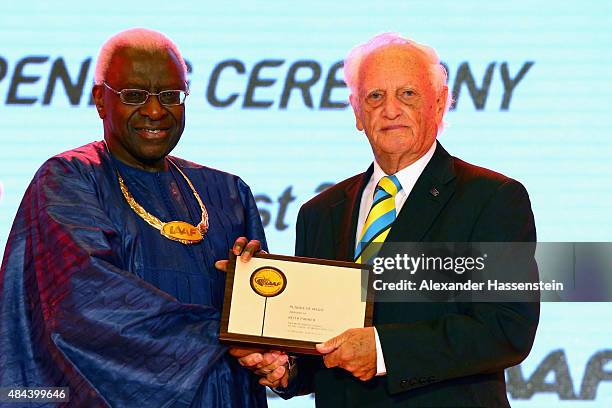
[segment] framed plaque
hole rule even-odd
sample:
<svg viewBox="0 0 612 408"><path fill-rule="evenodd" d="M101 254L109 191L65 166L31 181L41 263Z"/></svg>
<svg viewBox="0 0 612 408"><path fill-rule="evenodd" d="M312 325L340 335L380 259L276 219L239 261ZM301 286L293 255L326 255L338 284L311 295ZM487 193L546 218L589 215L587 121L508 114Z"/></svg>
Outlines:
<svg viewBox="0 0 612 408"><path fill-rule="evenodd" d="M220 332L220 340L225 343L247 347L275 349L298 353L317 354L315 346L349 329L371 326L373 307L371 290L368 294L371 266L353 263L267 254L258 254L248 262L241 262L232 253L226 278L225 293Z"/></svg>

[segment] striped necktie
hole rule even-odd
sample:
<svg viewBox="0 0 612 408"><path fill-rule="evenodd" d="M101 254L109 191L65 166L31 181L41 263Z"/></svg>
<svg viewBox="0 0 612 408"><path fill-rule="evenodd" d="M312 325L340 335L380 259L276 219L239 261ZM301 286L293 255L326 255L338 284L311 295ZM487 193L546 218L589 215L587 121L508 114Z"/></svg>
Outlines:
<svg viewBox="0 0 612 408"><path fill-rule="evenodd" d="M389 232L396 217L395 198L396 194L403 189L396 175L382 177L375 190L372 205L365 222L363 228L355 253L355 262L365 264L369 263L376 254L380 248L380 243L384 242Z"/></svg>

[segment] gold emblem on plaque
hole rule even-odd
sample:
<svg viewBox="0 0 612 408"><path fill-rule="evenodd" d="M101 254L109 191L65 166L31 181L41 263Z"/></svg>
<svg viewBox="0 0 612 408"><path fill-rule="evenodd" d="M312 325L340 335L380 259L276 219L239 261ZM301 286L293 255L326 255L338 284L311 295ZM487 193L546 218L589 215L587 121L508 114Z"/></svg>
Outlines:
<svg viewBox="0 0 612 408"><path fill-rule="evenodd" d="M252 289L258 294L264 297L273 297L282 293L287 285L287 280L283 272L276 268L272 267L263 267L255 270L250 277L250 284Z"/></svg>

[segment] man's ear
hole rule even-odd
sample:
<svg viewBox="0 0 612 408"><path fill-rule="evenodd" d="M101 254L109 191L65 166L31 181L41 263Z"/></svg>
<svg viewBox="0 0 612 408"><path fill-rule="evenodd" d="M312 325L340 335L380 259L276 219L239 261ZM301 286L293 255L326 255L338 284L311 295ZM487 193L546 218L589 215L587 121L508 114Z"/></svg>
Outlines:
<svg viewBox="0 0 612 408"><path fill-rule="evenodd" d="M436 123L441 123L444 114L447 109L446 108L447 103L452 103L448 99L448 86L444 86L438 95L436 102L436 113L435 111L436 119Z"/></svg>
<svg viewBox="0 0 612 408"><path fill-rule="evenodd" d="M104 105L104 90L102 85L94 85L92 89L92 94L93 98L98 114L101 119L104 119L106 115Z"/></svg>
<svg viewBox="0 0 612 408"><path fill-rule="evenodd" d="M361 112L359 106L358 99L352 94L350 94L349 99L351 106L352 106L356 121L356 127L359 131L363 131L364 127L361 118Z"/></svg>

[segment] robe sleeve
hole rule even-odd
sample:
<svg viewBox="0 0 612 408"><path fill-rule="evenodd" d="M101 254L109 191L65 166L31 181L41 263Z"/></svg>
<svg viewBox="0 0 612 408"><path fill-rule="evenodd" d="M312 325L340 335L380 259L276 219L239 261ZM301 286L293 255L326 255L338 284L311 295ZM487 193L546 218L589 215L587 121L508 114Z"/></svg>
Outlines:
<svg viewBox="0 0 612 408"><path fill-rule="evenodd" d="M210 307L181 303L124 269L121 253L121 237L101 206L91 173L81 170L74 162L55 157L43 165L28 188L18 211L7 245L0 273L0 387L70 386L70 401L66 406L133 406L188 407L207 373L227 349L217 344L218 313Z"/></svg>

